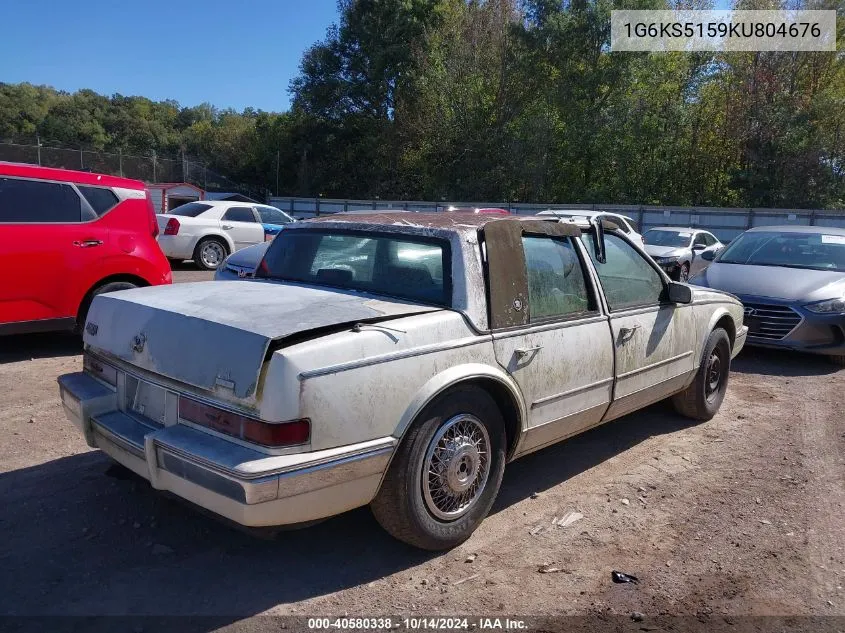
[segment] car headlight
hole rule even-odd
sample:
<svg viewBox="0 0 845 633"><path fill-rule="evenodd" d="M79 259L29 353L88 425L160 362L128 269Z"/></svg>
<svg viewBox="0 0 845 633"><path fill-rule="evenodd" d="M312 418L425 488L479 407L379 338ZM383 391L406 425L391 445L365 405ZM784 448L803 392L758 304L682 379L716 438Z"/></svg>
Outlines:
<svg viewBox="0 0 845 633"><path fill-rule="evenodd" d="M675 263L679 260L678 259L677 257L656 257L655 260L658 264L662 264L663 265L668 264Z"/></svg>
<svg viewBox="0 0 845 633"><path fill-rule="evenodd" d="M834 314L841 313L845 314L845 297L841 298L837 298L806 305L804 307L808 310L816 313L825 314Z"/></svg>

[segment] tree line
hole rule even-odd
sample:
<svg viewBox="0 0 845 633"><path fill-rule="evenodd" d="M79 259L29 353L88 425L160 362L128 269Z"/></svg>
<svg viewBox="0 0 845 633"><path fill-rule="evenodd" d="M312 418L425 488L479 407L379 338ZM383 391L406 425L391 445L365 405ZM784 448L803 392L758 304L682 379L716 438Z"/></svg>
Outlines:
<svg viewBox="0 0 845 633"><path fill-rule="evenodd" d="M159 155L187 153L241 183L280 195L397 199L654 204L713 206L845 208L845 58L842 53L610 53L610 9L624 7L618 0L339 0L339 22L302 55L299 75L291 82L292 106L288 112L219 110L208 104L184 108L174 101L155 102L142 97L104 96L87 89L69 95L44 86L0 84L0 140L39 137L74 147ZM839 9L838 41L845 39L845 7L836 0L816 0L801 7ZM625 0L624 8L657 9L674 7L678 0ZM736 8L781 8L777 0L736 0ZM708 0L685 0L683 5L704 8Z"/></svg>

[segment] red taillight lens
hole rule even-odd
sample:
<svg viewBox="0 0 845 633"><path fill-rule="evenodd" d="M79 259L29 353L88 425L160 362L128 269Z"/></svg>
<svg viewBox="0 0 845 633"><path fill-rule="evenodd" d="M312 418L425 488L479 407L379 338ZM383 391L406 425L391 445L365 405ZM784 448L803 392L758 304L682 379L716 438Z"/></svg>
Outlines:
<svg viewBox="0 0 845 633"><path fill-rule="evenodd" d="M179 231L180 227L179 221L175 218L170 218L165 226L164 235L177 235Z"/></svg>
<svg viewBox="0 0 845 633"><path fill-rule="evenodd" d="M184 396L179 397L179 417L188 421L249 442L269 447L277 447L299 445L307 443L310 437L310 421L306 419L280 423L268 423L208 405Z"/></svg>
<svg viewBox="0 0 845 633"><path fill-rule="evenodd" d="M145 191L145 196L150 219L150 228L153 239L159 235L159 231L157 219L155 210L150 191L147 188Z"/></svg>

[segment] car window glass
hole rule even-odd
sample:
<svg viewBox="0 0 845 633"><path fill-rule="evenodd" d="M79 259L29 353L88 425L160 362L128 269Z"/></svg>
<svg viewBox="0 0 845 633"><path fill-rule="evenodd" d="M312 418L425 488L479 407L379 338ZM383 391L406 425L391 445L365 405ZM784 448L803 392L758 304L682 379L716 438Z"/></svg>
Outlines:
<svg viewBox="0 0 845 633"><path fill-rule="evenodd" d="M230 207L224 214L222 219L225 220L243 222L256 222L252 209L245 207Z"/></svg>
<svg viewBox="0 0 845 633"><path fill-rule="evenodd" d="M706 246L708 245L707 240L706 234L700 233L698 234L697 234L694 240L693 245L701 245Z"/></svg>
<svg viewBox="0 0 845 633"><path fill-rule="evenodd" d="M523 236L522 241L526 263L528 287L530 321L571 315L585 312L591 309L583 268L572 244L569 240L534 236Z"/></svg>
<svg viewBox="0 0 845 633"><path fill-rule="evenodd" d="M345 232L306 230L287 230L281 232L270 245L256 276L319 285L325 285L443 305L448 305L451 301L450 290L448 242L416 238L402 235L375 235L362 232Z"/></svg>
<svg viewBox="0 0 845 633"><path fill-rule="evenodd" d="M271 207L257 207L262 222L266 224L274 224L279 225L288 223L289 221L286 215L279 210Z"/></svg>
<svg viewBox="0 0 845 633"><path fill-rule="evenodd" d="M174 215L184 217L196 217L212 208L212 205L196 202L190 202L192 203L187 203L174 208L168 211L168 215Z"/></svg>
<svg viewBox="0 0 845 633"><path fill-rule="evenodd" d="M631 232L630 228L626 221L622 218L617 216L609 216L609 220L613 222L618 225L621 230L627 234Z"/></svg>
<svg viewBox="0 0 845 633"><path fill-rule="evenodd" d="M718 241L713 235L709 234L704 234L705 236L706 243L708 247L711 246L715 245Z"/></svg>
<svg viewBox="0 0 845 633"><path fill-rule="evenodd" d="M80 198L74 189L68 184L0 177L0 222L55 223L78 223L82 219Z"/></svg>
<svg viewBox="0 0 845 633"><path fill-rule="evenodd" d="M98 216L102 216L117 204L118 199L114 192L106 188L77 185L77 187Z"/></svg>
<svg viewBox="0 0 845 633"><path fill-rule="evenodd" d="M658 304L663 296L664 288L663 280L659 274L638 251L619 236L608 233L605 235L606 253L606 263L599 263L595 258L594 237L590 235L581 236L596 268L605 295L611 310L615 311L628 308Z"/></svg>

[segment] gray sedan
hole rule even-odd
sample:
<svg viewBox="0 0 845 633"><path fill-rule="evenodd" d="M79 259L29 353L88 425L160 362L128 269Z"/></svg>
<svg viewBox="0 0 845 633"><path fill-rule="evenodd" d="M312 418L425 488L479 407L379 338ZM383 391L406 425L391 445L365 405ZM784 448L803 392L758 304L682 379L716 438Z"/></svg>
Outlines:
<svg viewBox="0 0 845 633"><path fill-rule="evenodd" d="M708 268L689 282L697 285L727 291L739 297L745 306L745 324L749 327L748 344L769 347L777 347L827 355L837 364L845 365L845 229L824 227L787 226L754 228L742 234L717 256Z"/></svg>
<svg viewBox="0 0 845 633"><path fill-rule="evenodd" d="M705 253L717 253L725 247L715 236L708 232L699 229L672 227L656 227L648 230L644 235L645 250L666 273L674 280L685 282L693 275L706 268L709 262L704 256Z"/></svg>

